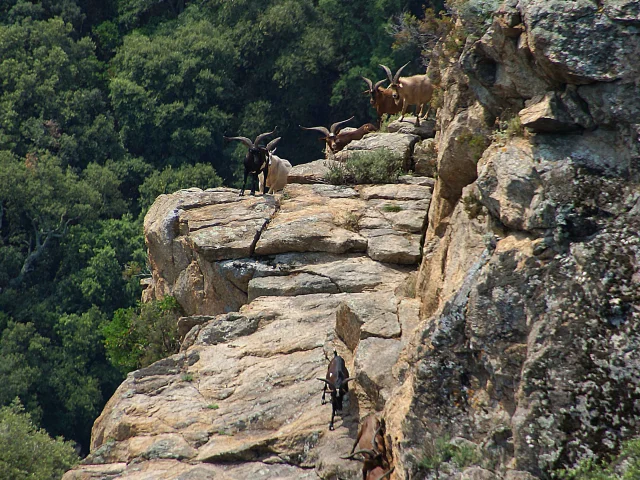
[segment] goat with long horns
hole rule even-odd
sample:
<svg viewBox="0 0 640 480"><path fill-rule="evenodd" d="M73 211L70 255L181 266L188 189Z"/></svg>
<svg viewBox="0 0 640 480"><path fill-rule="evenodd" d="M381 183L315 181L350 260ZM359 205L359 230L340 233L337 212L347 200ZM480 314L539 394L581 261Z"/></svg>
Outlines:
<svg viewBox="0 0 640 480"><path fill-rule="evenodd" d="M402 121L407 110L410 105L415 105L416 126L420 126L420 118L423 114L425 107L431 100L434 91L434 87L427 75L416 75L409 77L400 77L401 71L411 62L408 62L397 70L396 74L392 75L390 69L384 65L380 65L385 71L390 83L388 88L391 92L396 105L402 106L402 111L400 121ZM428 115L428 109L425 116Z"/></svg>
<svg viewBox="0 0 640 480"><path fill-rule="evenodd" d="M255 195L255 191L259 184L258 176L262 171L266 180L268 173L268 153L271 142L265 147L259 144L265 138L276 133L277 126L273 131L259 134L253 143L249 138L240 136L234 137L223 137L227 141L239 140L249 148L244 160L244 178L240 196L244 195L248 176L252 175L251 195ZM263 195L268 187L265 180L262 190ZM272 141L276 143L279 139Z"/></svg>
<svg viewBox="0 0 640 480"><path fill-rule="evenodd" d="M331 153L335 152L336 145L335 144L336 138L340 131L342 125L354 119L354 115L348 119L334 123L333 123L329 129L323 126L305 127L301 126L299 127L305 130L310 130L317 131L325 135L319 139L326 141L327 152Z"/></svg>

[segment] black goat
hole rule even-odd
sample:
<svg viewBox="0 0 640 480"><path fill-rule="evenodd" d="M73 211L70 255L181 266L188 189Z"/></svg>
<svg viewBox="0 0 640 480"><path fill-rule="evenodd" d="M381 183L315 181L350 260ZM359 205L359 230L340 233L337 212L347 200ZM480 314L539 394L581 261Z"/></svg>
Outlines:
<svg viewBox="0 0 640 480"><path fill-rule="evenodd" d="M331 421L329 426L329 430L334 430L334 419L336 411L342 411L344 396L349 392L348 382L355 378L350 377L343 358L339 356L336 350L334 350L334 358L330 361L325 379L318 378L318 380L325 382L322 398L322 404L326 404L326 393L328 388L331 397L332 413Z"/></svg>
<svg viewBox="0 0 640 480"><path fill-rule="evenodd" d="M275 133L276 129L271 132L263 133L257 136L255 142L246 137L223 137L227 141L238 140L245 144L249 149L244 160L244 175L243 186L239 196L244 196L248 174L252 175L251 195L255 195L255 191L259 184L258 176L262 171L266 180L268 173L268 150L264 147L258 144L264 138ZM265 182L262 193L266 192L268 187Z"/></svg>

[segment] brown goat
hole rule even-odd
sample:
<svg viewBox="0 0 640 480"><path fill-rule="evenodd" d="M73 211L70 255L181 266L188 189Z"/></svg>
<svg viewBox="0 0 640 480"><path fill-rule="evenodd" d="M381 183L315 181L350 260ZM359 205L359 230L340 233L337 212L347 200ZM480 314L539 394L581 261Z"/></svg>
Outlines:
<svg viewBox="0 0 640 480"><path fill-rule="evenodd" d="M393 77L390 70L386 65L380 65L385 71L389 80L390 84L388 88L392 93L393 98L397 105L402 105L401 122L410 104L415 106L416 126L420 126L420 118L426 105L430 102L433 94L434 87L427 75L416 75L409 77L400 77L400 73L410 63L408 63L399 68ZM417 111L420 106L420 112Z"/></svg>
<svg viewBox="0 0 640 480"><path fill-rule="evenodd" d="M371 80L365 77L362 77L369 88L362 93L370 94L370 104L376 109L377 115L377 124L380 128L383 115L386 114L388 119L390 115L398 113L402 110L402 106L395 103L392 91L381 86L385 81L385 80L378 81L374 86Z"/></svg>
<svg viewBox="0 0 640 480"><path fill-rule="evenodd" d="M382 431L384 428L384 423L377 418L373 413L364 418L359 427L357 436L349 456L340 457L344 459L355 459L363 462L362 475L363 480L367 480L378 477L374 476L370 476L370 472L383 467L386 460L386 453ZM362 459L356 459L356 455L362 455Z"/></svg>
<svg viewBox="0 0 640 480"><path fill-rule="evenodd" d="M386 472L381 466L377 466L368 472L366 478L363 480L382 480L386 478L390 478L390 474L396 469L393 467Z"/></svg>
<svg viewBox="0 0 640 480"><path fill-rule="evenodd" d="M345 147L352 141L362 139L365 134L376 131L378 130L376 126L370 123L368 123L363 125L357 129L349 132L340 132L336 137L333 143L332 151L335 152L341 151Z"/></svg>
<svg viewBox="0 0 640 480"><path fill-rule="evenodd" d="M348 119L334 123L333 123L329 129L323 126L307 127L299 126L305 130L312 130L317 131L325 135L319 139L326 141L326 152L329 153L334 151L334 146L335 140L341 129L341 125L350 121L355 117L353 116Z"/></svg>

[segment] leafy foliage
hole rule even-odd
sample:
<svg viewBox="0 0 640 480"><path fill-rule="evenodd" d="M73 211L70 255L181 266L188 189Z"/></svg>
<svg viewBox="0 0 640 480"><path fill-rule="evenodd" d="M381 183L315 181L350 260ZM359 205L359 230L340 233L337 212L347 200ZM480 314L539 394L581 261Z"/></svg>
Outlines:
<svg viewBox="0 0 640 480"><path fill-rule="evenodd" d="M569 480L631 480L640 478L640 438L636 438L625 442L619 454L608 462L594 458L587 459L582 461L575 467L554 472L554 478Z"/></svg>
<svg viewBox="0 0 640 480"><path fill-rule="evenodd" d="M147 178L140 187L140 204L145 209L151 206L156 197L161 194L172 193L183 188L196 187L204 189L222 186L222 180L211 165L203 164L192 165L183 165L176 169L169 167L160 172L156 171Z"/></svg>
<svg viewBox="0 0 640 480"><path fill-rule="evenodd" d="M70 441L66 442L59 438L53 439L43 430L37 428L18 401L0 408L0 468L3 478L18 480L57 480L70 468L77 463L79 459Z"/></svg>
<svg viewBox="0 0 640 480"><path fill-rule="evenodd" d="M177 320L180 315L181 309L174 297L166 296L162 300L141 304L136 308L121 309L116 311L112 321L104 325L105 345L111 362L125 373L135 369L147 366L156 361L177 352L179 345L177 327Z"/></svg>
<svg viewBox="0 0 640 480"><path fill-rule="evenodd" d="M329 170L324 180L334 185L349 184L370 184L395 183L402 170L402 156L386 148L364 152L351 152L345 163L337 162L330 162L328 165Z"/></svg>

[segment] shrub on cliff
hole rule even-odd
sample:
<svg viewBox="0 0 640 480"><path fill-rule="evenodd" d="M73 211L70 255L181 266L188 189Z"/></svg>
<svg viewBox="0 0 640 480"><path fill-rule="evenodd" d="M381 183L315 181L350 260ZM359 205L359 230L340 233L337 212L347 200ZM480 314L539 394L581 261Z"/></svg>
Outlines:
<svg viewBox="0 0 640 480"><path fill-rule="evenodd" d="M395 183L402 170L402 157L391 150L384 148L378 150L358 152L352 152L345 163L333 162L328 165L329 171L325 176L325 181L334 185L355 184L374 184Z"/></svg>
<svg viewBox="0 0 640 480"><path fill-rule="evenodd" d="M124 373L147 366L154 362L177 352L179 347L179 337L177 329L177 320L181 314L180 306L174 297L166 296L161 300L139 304L137 308L120 309L116 311L112 320L103 326L103 332L105 339L105 346L110 362Z"/></svg>
<svg viewBox="0 0 640 480"><path fill-rule="evenodd" d="M59 480L65 472L80 461L71 442L65 441L60 437L53 439L43 430L38 428L33 424L30 416L18 401L8 406L0 408L0 478L16 480Z"/></svg>

